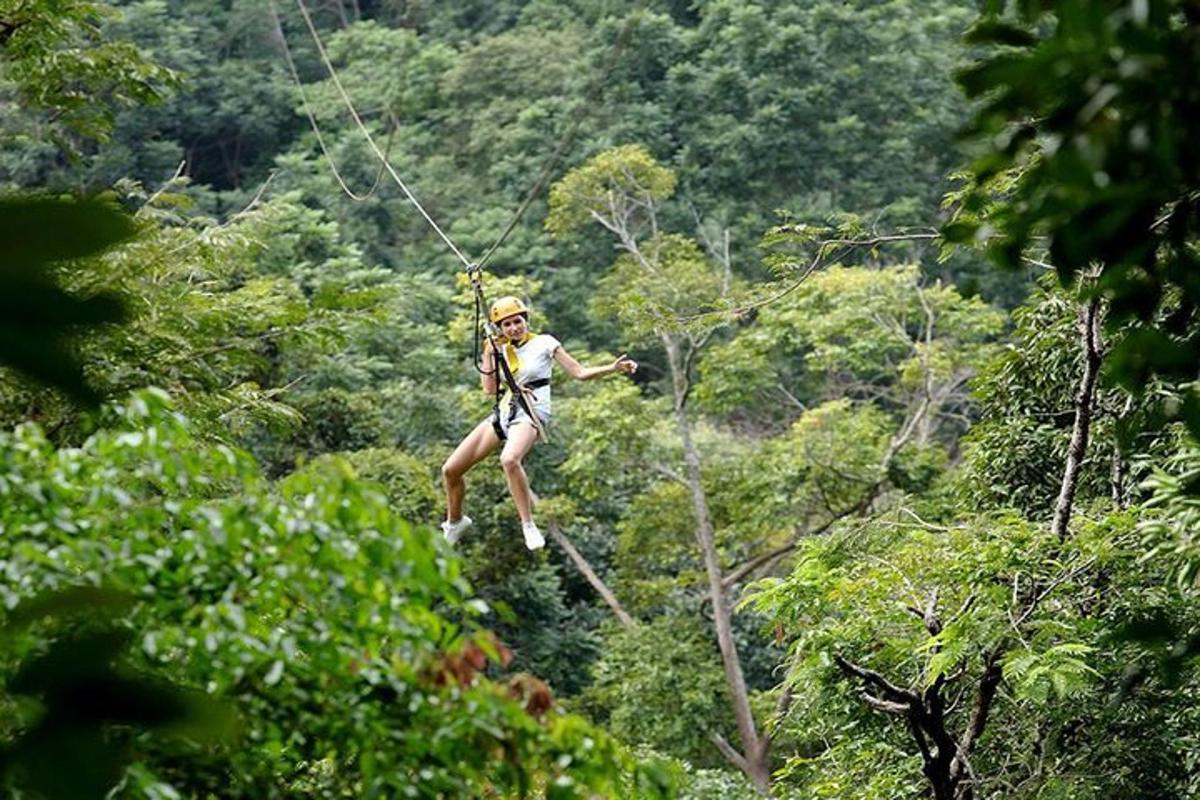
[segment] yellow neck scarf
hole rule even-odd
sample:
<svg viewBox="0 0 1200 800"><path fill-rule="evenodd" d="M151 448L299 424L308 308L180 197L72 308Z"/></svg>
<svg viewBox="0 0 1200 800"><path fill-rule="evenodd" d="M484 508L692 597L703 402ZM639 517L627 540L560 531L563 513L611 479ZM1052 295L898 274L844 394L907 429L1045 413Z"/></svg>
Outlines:
<svg viewBox="0 0 1200 800"><path fill-rule="evenodd" d="M519 340L515 341L507 340L503 340L503 347L505 358L511 372L516 375L520 368L520 362L517 348L522 346L532 339L535 335L531 332L527 331L525 335Z"/></svg>

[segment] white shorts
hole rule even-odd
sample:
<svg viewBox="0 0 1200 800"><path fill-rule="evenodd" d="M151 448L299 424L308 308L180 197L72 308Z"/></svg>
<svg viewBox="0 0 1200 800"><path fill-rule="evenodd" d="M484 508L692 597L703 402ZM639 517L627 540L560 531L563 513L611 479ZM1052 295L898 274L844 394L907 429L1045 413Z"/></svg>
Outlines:
<svg viewBox="0 0 1200 800"><path fill-rule="evenodd" d="M506 440L511 426L519 423L534 424L528 415L518 404L513 412L503 407L499 408L499 418L494 411L490 418L494 429L501 440ZM550 413L534 405L533 410L543 428L550 422Z"/></svg>

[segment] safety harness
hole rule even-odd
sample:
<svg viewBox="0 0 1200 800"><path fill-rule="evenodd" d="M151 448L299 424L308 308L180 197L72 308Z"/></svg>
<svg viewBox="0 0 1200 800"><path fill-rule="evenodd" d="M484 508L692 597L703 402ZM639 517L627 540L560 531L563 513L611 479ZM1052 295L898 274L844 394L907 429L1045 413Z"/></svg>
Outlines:
<svg viewBox="0 0 1200 800"><path fill-rule="evenodd" d="M549 386L551 381L548 377L531 381L523 385L518 385L517 392L514 398L520 398L523 406L519 407L516 402L509 402L507 418L502 424L501 403L503 396L507 391L505 387L499 387L495 397L492 419L493 428L501 441L507 441L506 427L511 425L519 410L524 410L538 430L540 436L544 436L545 432L539 419L532 413L527 401L533 390Z"/></svg>

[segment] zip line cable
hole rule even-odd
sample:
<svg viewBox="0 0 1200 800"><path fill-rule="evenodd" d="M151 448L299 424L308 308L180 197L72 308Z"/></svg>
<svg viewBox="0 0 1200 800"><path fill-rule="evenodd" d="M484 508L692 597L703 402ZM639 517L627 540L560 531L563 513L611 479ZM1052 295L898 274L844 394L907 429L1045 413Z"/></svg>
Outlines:
<svg viewBox="0 0 1200 800"><path fill-rule="evenodd" d="M621 58L630 38L634 23L635 16L631 13L626 19L619 33L604 68L585 95L582 102L572 113L567 129L554 150L548 158L535 182L501 234L491 245L478 262L478 267L482 269L515 228L516 225L541 191L567 149L574 139L586 111L592 106Z"/></svg>
<svg viewBox="0 0 1200 800"><path fill-rule="evenodd" d="M346 195L356 202L362 202L372 197L380 184L384 171L383 163L381 162L372 185L365 194L359 195L351 189L339 170L327 146L318 124L290 50L287 45L286 38L273 0L269 5L276 28L276 32L283 45L285 59L290 72L299 92L304 110L322 153L336 181ZM385 152L389 155L397 126L393 120L393 124L389 129L388 140Z"/></svg>
<svg viewBox="0 0 1200 800"><path fill-rule="evenodd" d="M324 66L360 132L384 167L408 199L469 272L474 266L424 208L393 167L387 157L379 148L371 134L363 122L342 83L327 53L303 0L297 0L297 4L319 53ZM283 47L287 48L286 39Z"/></svg>
<svg viewBox="0 0 1200 800"><path fill-rule="evenodd" d="M380 161L382 169L386 169L405 195L444 242L459 259L469 274L478 273L506 240L543 188L577 133L585 112L589 109L618 63L628 43L636 16L631 14L626 18L605 66L580 105L573 112L567 128L541 170L539 176L497 239L492 243L478 262L471 262L426 211L391 165L386 153L381 153L370 133L362 122L327 53L304 0L297 0L297 5L320 55L324 66L360 131ZM270 5L293 77L299 87L306 111L319 143L342 189L353 199L360 199L346 184L337 171L320 134L315 118L310 109L274 4L271 0Z"/></svg>
<svg viewBox="0 0 1200 800"><path fill-rule="evenodd" d="M602 71L572 113L565 132L544 164L538 177L500 235L488 248L479 262L471 262L428 213L391 165L387 153L381 152L359 115L329 57L304 0L295 0L327 72L360 131L380 161L381 171L385 169L424 218L463 265L471 282L475 299L476 332L473 357L476 369L485 374L491 373L478 363L480 317L485 304L482 286L482 269L508 237L543 188L577 133L584 114L593 104L621 57L628 43L636 15L631 13L626 18ZM350 189L339 173L330 155L310 107L290 51L274 1L270 0L270 7L291 73L300 91L305 110L323 153L343 191L354 200L369 198L378 185L379 178L366 196L360 197ZM509 371L503 368L504 378L521 404L526 405ZM496 351L495 333L490 319L484 319L485 335ZM391 137L398 126L393 119L393 127L389 133L388 148L390 153Z"/></svg>
<svg viewBox="0 0 1200 800"><path fill-rule="evenodd" d="M475 311L475 332L472 362L477 370L486 375L495 371L482 369L480 355L480 320L485 303L481 279L481 267L469 262L449 238L431 218L391 167L385 154L379 153L340 81L302 0L296 0L326 67L360 129L379 157L381 174L385 166L409 199L465 266L473 288ZM335 177L347 195L355 199L361 199L345 184L326 148L317 122L309 107L302 83L290 52L274 2L270 0L270 6L283 46L286 59L293 77L299 88L310 123ZM490 320L485 320L487 339L496 347ZM389 138L389 152L392 134L398 126L393 117L393 124Z"/></svg>

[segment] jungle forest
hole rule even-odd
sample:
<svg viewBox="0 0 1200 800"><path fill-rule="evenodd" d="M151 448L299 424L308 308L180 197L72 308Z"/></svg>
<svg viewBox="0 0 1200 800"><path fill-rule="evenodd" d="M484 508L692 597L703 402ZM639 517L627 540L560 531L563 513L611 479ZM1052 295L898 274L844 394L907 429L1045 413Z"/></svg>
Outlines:
<svg viewBox="0 0 1200 800"><path fill-rule="evenodd" d="M1200 2L1168 0L0 0L0 788L17 800L420 799L1166 800L1200 795Z"/></svg>

